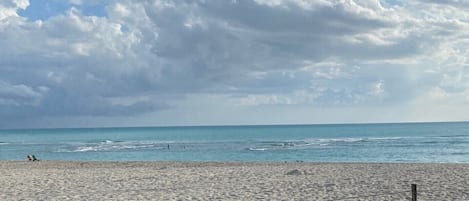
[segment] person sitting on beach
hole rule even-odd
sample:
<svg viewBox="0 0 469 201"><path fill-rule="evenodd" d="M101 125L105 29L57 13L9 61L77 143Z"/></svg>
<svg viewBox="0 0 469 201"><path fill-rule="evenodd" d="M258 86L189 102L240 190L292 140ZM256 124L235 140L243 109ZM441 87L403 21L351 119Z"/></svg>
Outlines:
<svg viewBox="0 0 469 201"><path fill-rule="evenodd" d="M32 161L40 161L34 156L36 155L31 155Z"/></svg>
<svg viewBox="0 0 469 201"><path fill-rule="evenodd" d="M31 155L27 155L27 160L29 161L33 161L33 159Z"/></svg>

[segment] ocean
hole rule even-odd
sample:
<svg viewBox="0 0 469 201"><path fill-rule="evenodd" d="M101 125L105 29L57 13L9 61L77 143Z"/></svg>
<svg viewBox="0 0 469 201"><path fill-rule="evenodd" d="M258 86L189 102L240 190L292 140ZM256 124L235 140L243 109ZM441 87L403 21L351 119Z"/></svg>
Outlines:
<svg viewBox="0 0 469 201"><path fill-rule="evenodd" d="M450 122L446 123L400 123L378 124L341 124L319 125L280 125L258 126L215 126L114 128L38 129L0 130L0 160L26 160L26 155L33 154L43 160L102 161L271 161L340 162L366 162L469 163L469 122Z"/></svg>

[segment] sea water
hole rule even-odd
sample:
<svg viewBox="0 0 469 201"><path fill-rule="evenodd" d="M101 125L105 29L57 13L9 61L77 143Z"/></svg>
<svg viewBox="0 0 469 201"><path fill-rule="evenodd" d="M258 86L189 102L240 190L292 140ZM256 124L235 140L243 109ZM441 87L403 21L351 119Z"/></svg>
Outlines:
<svg viewBox="0 0 469 201"><path fill-rule="evenodd" d="M167 127L115 128L42 129L12 130L0 130L0 160L25 160L27 154L33 154L44 160L134 161L285 161L332 162L424 162L447 163L469 163L469 122L452 122L450 123L412 123L366 124L312 125L234 126Z"/></svg>

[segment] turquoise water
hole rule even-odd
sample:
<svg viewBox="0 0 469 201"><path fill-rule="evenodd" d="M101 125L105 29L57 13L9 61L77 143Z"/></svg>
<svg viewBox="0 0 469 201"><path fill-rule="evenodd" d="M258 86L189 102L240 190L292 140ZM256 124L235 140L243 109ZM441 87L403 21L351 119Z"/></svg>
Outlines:
<svg viewBox="0 0 469 201"><path fill-rule="evenodd" d="M158 161L163 160L186 161L291 161L332 162L434 162L469 163L469 122L453 122L451 123L360 124L326 125L244 126L165 127L153 128L111 128L49 129L9 130L0 130L0 160L25 160L26 155L33 154L44 160L82 160L105 161Z"/></svg>

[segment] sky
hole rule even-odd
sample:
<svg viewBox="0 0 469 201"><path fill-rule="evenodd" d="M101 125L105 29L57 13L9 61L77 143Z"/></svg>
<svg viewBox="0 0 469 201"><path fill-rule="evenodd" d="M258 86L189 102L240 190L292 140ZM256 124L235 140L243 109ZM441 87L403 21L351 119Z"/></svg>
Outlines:
<svg viewBox="0 0 469 201"><path fill-rule="evenodd" d="M437 121L469 121L469 79L467 57L469 49L469 2L464 0L419 0L411 1L389 0L175 0L0 0L0 128L102 127L137 126L296 124L408 122Z"/></svg>

